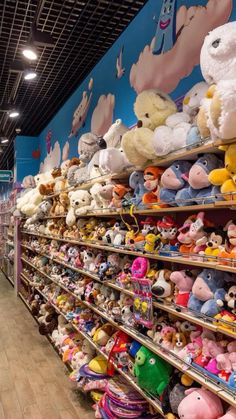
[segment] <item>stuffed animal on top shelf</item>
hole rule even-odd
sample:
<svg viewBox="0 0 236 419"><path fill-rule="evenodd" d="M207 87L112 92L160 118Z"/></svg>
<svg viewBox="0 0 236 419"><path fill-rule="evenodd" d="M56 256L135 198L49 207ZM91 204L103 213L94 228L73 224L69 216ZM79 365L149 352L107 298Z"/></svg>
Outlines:
<svg viewBox="0 0 236 419"><path fill-rule="evenodd" d="M219 187L222 194L222 199L229 200L236 200L236 161L235 157L236 153L236 143L224 146L220 146L219 149L225 151L224 162L225 168L216 168L210 172L208 177L209 181L212 185Z"/></svg>
<svg viewBox="0 0 236 419"><path fill-rule="evenodd" d="M147 206L149 207L147 208L156 208L160 207L157 205L153 205L153 206L150 204L157 204L160 200L159 196L160 192L160 179L165 169L154 166L148 166L144 171L144 187L149 191L145 193L144 194L142 200L143 204Z"/></svg>
<svg viewBox="0 0 236 419"><path fill-rule="evenodd" d="M172 206L177 205L175 201L177 191L182 190L187 184L190 168L191 170L191 163L187 161L176 160L178 161L173 162L171 166L165 170L161 177L160 201L168 204Z"/></svg>
<svg viewBox="0 0 236 419"><path fill-rule="evenodd" d="M181 206L197 204L203 204L215 202L217 194L218 196L220 192L218 187L212 185L208 177L212 170L215 169L219 170L223 165L221 161L216 155L212 154L202 154L198 159L193 165L190 170L188 176L188 183L189 185L182 189L177 192L175 197L177 205Z"/></svg>
<svg viewBox="0 0 236 419"><path fill-rule="evenodd" d="M156 154L153 145L153 132L155 128L165 123L167 117L176 112L176 106L169 96L158 89L154 90L146 90L140 93L137 97L134 106L134 111L138 120L137 127L126 132L122 137L121 146L125 153L127 158L131 164L142 168L147 162L156 158Z"/></svg>
<svg viewBox="0 0 236 419"><path fill-rule="evenodd" d="M236 128L235 124L236 114L236 69L234 57L235 55L236 22L229 22L213 30L206 36L201 50L200 59L200 64L203 77L211 85L203 102L198 115L198 124L200 132L203 137L210 137L214 140L218 138L222 140L228 140L236 137Z"/></svg>
<svg viewBox="0 0 236 419"><path fill-rule="evenodd" d="M92 209L91 203L92 199L92 197L88 191L84 190L75 190L77 191L72 191L68 194L70 202L69 209L66 218L66 223L68 226L72 226L76 221L76 216L80 216L85 214Z"/></svg>

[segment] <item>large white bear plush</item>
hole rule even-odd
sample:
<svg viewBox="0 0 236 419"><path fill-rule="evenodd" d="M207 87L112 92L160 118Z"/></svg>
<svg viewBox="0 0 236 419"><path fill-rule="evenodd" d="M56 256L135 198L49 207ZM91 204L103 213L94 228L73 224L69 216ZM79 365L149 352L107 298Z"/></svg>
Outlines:
<svg viewBox="0 0 236 419"><path fill-rule="evenodd" d="M76 221L76 217L80 216L85 214L92 209L91 200L92 202L92 197L90 193L88 191L84 190L77 190L75 191L70 191L68 195L70 200L70 204L68 212L66 218L66 223L68 226L72 226Z"/></svg>
<svg viewBox="0 0 236 419"><path fill-rule="evenodd" d="M30 190L25 194L17 200L17 210L18 210L22 213L27 216L31 216L36 213L37 209L39 205L42 201L44 197L40 194L39 189L40 185L43 184L53 181L53 176L52 178L51 172L44 172L46 173L41 173L37 174L34 178L36 186L36 187Z"/></svg>
<svg viewBox="0 0 236 419"><path fill-rule="evenodd" d="M204 78L211 86L208 91L198 116L198 126L203 136L210 135L212 139L220 138L223 140L231 139L236 137L236 126L235 122L236 118L236 22L230 22L213 30L206 37L201 51L200 60L201 70Z"/></svg>
<svg viewBox="0 0 236 419"><path fill-rule="evenodd" d="M153 139L153 146L158 157L166 155L171 152L183 149L189 143L193 144L194 142L198 143L199 139L197 135L194 135L194 141L192 140L193 134L188 142L188 137L198 111L204 97L207 91L208 87L207 83L203 82L199 82L190 89L185 96L183 102L183 112L178 112L170 116L166 120L165 125L160 126L155 129Z"/></svg>

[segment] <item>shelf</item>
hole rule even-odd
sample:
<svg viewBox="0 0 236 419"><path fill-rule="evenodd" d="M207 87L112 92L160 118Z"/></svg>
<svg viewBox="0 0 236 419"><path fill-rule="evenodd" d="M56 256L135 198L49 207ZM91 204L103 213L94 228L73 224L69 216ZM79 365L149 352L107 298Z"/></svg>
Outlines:
<svg viewBox="0 0 236 419"><path fill-rule="evenodd" d="M113 362L114 367L118 373L124 377L145 399L160 413L162 414L163 413L160 405L157 400L153 398L148 396L137 384L128 373L124 372L124 371L117 367L117 365ZM67 322L71 324L75 330L77 332L84 338L89 341L90 344L102 355L108 360L108 356L103 352L99 346L94 343L90 336L86 333L77 328L75 324L71 321L67 319L64 313L60 311L56 305L51 302L48 298L42 291L37 288L36 287L37 292L39 292L45 300L50 302L50 303L60 315L62 315L67 321ZM52 341L50 339L50 342L58 354L60 357L60 355L56 347L54 346ZM72 294L76 299L76 296ZM61 285L57 283L57 285L59 285L60 286ZM25 300L23 301L27 304Z"/></svg>
<svg viewBox="0 0 236 419"><path fill-rule="evenodd" d="M205 268L209 268L221 271L228 272L236 274L236 267L225 265L218 263L218 258L211 258L214 260L212 262L208 261L202 261L201 259L205 258L209 258L209 256L202 256L195 254L192 256L196 259L191 259L187 254L185 256L162 256L156 253L145 253L137 251L131 251L125 248L121 247L114 247L105 245L101 245L90 242L73 240L61 238L54 236L48 236L40 234L23 231L21 232L23 233L35 236L47 238L51 240L55 240L69 243L74 244L78 246L84 246L115 253L124 254L138 257L142 256L149 259L171 263L184 265L188 265ZM236 260L232 259L231 258L230 262L236 265ZM29 248L29 250L35 251L33 250ZM221 259L225 261L227 259ZM177 255L179 254L176 252Z"/></svg>
<svg viewBox="0 0 236 419"><path fill-rule="evenodd" d="M182 307L173 305L171 306L165 303L165 301L160 303L153 300L153 306L157 308L165 311L176 316L184 319L208 329L216 332L220 332L232 338L236 338L236 326L235 324L235 331L231 330L223 329L219 326L212 324L217 322L215 319L205 316L200 317L200 313L192 313L188 311ZM22 246L32 251L40 254L48 258L54 262L73 270L90 278L98 282L106 285L110 287L126 294L132 297L134 296L133 291L124 289L120 287L116 284L111 281L102 281L97 275L83 269L76 268L67 263L55 258L49 258L46 254L42 254L32 249L29 246L23 245ZM45 276L52 281L54 280L32 264L30 265L38 270L41 274ZM230 323L221 321L223 322L220 323L231 326L233 329L234 325ZM31 264L27 260L23 259L26 263Z"/></svg>
<svg viewBox="0 0 236 419"><path fill-rule="evenodd" d="M215 380L210 378L207 374L202 373L192 366L179 359L177 355L169 352L163 348L162 348L160 344L155 343L149 338L143 335L127 326L118 324L117 322L111 319L109 315L98 308L94 305L86 301L81 300L81 299L70 291L65 287L60 285L57 281L51 281L54 282L60 287L72 295L79 301L103 318L115 327L124 332L134 339L165 360L173 366L179 370L185 373L190 376L190 377L216 394L231 405L236 407L236 395L234 392L221 387L222 386L217 385L217 376ZM32 263L31 266L35 266Z"/></svg>

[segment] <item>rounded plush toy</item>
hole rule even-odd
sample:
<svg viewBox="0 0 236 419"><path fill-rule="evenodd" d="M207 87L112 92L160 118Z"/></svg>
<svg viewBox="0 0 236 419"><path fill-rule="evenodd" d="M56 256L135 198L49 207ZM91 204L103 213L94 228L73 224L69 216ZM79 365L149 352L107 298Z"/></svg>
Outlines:
<svg viewBox="0 0 236 419"><path fill-rule="evenodd" d="M160 198L161 202L168 203L169 205L176 206L175 200L176 194L178 190L182 190L187 184L187 180L189 175L189 173L191 166L191 162L178 160L173 162L171 166L165 170L161 177L161 184L162 186L160 190Z"/></svg>
<svg viewBox="0 0 236 419"><path fill-rule="evenodd" d="M236 77L235 52L236 38L236 22L229 22L224 25L217 28L210 32L206 37L201 50L200 61L201 69L203 76L208 83L212 85L208 91L207 96L204 100L198 116L198 123L202 136L210 136L214 139L219 138L223 140L231 139L236 137L236 128L234 123L236 116L236 85L235 81Z"/></svg>
<svg viewBox="0 0 236 419"><path fill-rule="evenodd" d="M168 95L158 90L145 90L137 96L134 106L134 111L138 120L137 127L127 132L123 135L121 145L130 163L138 166L142 166L146 164L148 160L153 160L157 157L153 145L153 132L155 128L165 123L167 117L176 112L176 106L175 104Z"/></svg>
<svg viewBox="0 0 236 419"><path fill-rule="evenodd" d="M75 190L77 191L72 191L68 194L70 202L69 209L66 218L66 224L70 226L72 226L76 221L76 217L79 216L86 214L88 211L92 209L91 203L92 199L92 197L88 191L84 190Z"/></svg>
<svg viewBox="0 0 236 419"><path fill-rule="evenodd" d="M212 185L220 186L220 190L223 195L224 199L229 200L236 200L236 161L235 157L236 153L236 142L227 146L221 146L220 149L225 151L225 158L224 156L225 168L217 168L213 170L209 173L208 179Z"/></svg>
<svg viewBox="0 0 236 419"><path fill-rule="evenodd" d="M210 181L208 176L213 169L221 170L222 164L221 160L214 154L202 154L198 159L193 165L189 171L188 180L189 185L182 189L177 192L176 197L176 201L179 206L187 205L191 205L195 203L200 204L204 204L208 203L215 202L216 198L220 191L218 187L212 185Z"/></svg>
<svg viewBox="0 0 236 419"><path fill-rule="evenodd" d="M186 396L181 402L178 408L178 414L181 419L218 419L223 413L223 408L222 403L219 397L209 391L209 390L202 388L200 389L192 388L185 391Z"/></svg>
<svg viewBox="0 0 236 419"><path fill-rule="evenodd" d="M121 119L117 119L110 127L109 129L103 137L106 143L108 148L112 147L113 148L120 148L121 144L121 140L124 133L128 131L128 127L127 127L123 124Z"/></svg>
<svg viewBox="0 0 236 419"><path fill-rule="evenodd" d="M166 362L161 358L152 352L148 349L146 347L142 346L137 353L135 357L134 373L137 378L139 386L147 391L153 395L157 395L159 396L162 394L169 382L172 369L171 365Z"/></svg>

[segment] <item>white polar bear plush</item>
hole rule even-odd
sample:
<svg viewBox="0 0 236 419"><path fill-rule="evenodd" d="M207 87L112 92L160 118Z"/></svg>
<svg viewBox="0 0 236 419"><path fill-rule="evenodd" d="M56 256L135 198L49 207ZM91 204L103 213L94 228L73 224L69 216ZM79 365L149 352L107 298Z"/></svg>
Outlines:
<svg viewBox="0 0 236 419"><path fill-rule="evenodd" d="M19 198L17 201L17 210L20 210L19 211L27 216L31 216L36 213L37 210L39 205L42 201L43 200L43 196L39 193L39 188L41 184L47 183L53 181L53 176L52 178L51 172L47 172L38 174L34 177L36 187L27 192L24 196Z"/></svg>
<svg viewBox="0 0 236 419"><path fill-rule="evenodd" d="M223 140L231 139L236 137L236 126L235 122L236 118L236 22L229 22L222 26L215 29L208 34L205 39L201 50L200 59L200 65L203 76L208 83L212 85L209 89L201 109L199 113L198 124L200 130L203 134L210 135L212 139L220 138Z"/></svg>
<svg viewBox="0 0 236 419"><path fill-rule="evenodd" d="M189 90L185 96L183 102L183 112L178 112L173 114L166 119L165 125L160 126L155 129L153 139L153 145L155 152L158 157L166 155L174 151L180 150L184 148L188 143L188 136L199 110L199 108L207 91L208 87L207 83L203 82L198 83ZM199 139L196 136L196 143Z"/></svg>
<svg viewBox="0 0 236 419"><path fill-rule="evenodd" d="M112 147L116 148L120 148L121 144L121 140L124 133L128 131L128 127L127 127L123 124L121 119L117 119L110 127L106 134L103 137L103 138L106 142L108 148Z"/></svg>
<svg viewBox="0 0 236 419"><path fill-rule="evenodd" d="M69 209L66 218L66 223L69 227L70 226L74 225L76 221L76 217L80 216L85 214L92 209L91 200L92 202L92 197L90 193L88 191L84 190L75 190L77 191L72 191L68 194L70 201Z"/></svg>

